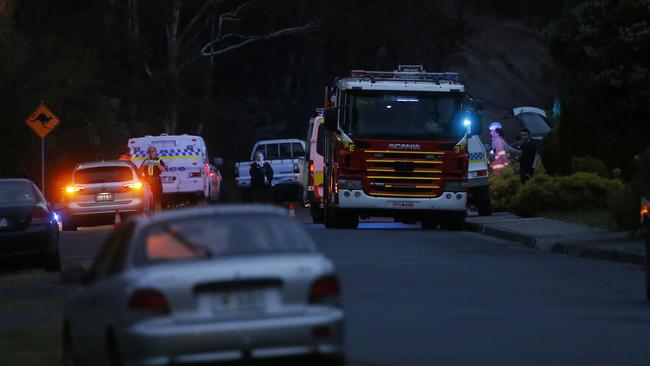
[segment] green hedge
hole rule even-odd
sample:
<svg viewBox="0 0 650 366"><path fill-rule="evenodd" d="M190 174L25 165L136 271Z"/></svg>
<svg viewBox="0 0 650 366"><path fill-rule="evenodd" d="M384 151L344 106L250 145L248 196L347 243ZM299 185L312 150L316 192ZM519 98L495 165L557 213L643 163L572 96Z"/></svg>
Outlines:
<svg viewBox="0 0 650 366"><path fill-rule="evenodd" d="M554 177L543 175L538 175L520 189L513 199L510 208L513 213L523 216L531 216L548 211L555 211L564 212L569 211L607 208L608 200L614 193L623 189L623 185L620 181L601 177L594 173L579 172L568 176Z"/></svg>

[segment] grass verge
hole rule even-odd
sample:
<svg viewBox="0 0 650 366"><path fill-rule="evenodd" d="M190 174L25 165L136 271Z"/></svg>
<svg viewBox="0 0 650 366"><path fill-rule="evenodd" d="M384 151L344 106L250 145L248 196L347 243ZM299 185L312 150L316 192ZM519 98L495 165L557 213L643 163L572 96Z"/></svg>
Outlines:
<svg viewBox="0 0 650 366"><path fill-rule="evenodd" d="M595 210L580 210L564 212L547 212L540 214L541 217L563 221L571 223L585 225L596 229L616 231L617 227L615 223L611 218L609 211L605 209L597 209Z"/></svg>

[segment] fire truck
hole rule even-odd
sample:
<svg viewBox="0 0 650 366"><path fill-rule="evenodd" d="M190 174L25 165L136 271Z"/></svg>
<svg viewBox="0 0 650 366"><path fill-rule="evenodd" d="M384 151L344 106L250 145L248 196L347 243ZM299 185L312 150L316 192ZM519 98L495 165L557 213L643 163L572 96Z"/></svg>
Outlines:
<svg viewBox="0 0 650 366"><path fill-rule="evenodd" d="M397 221L412 222L419 221L424 229L442 228L456 230L463 228L466 215L467 195L468 159L467 143L470 136L481 132L481 123L478 112L480 101L469 98L458 73L432 73L424 71L421 65L402 65L394 72L370 71L352 71L350 77L339 79L326 99L329 105L324 111L325 127L327 131L323 202L325 227L330 228L357 228L360 218L377 217L394 217Z"/></svg>

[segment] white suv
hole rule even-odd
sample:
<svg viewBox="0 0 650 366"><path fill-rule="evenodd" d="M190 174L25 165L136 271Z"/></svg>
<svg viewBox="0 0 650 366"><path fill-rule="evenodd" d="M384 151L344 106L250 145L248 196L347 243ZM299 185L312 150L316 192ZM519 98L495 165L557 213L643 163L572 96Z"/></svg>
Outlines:
<svg viewBox="0 0 650 366"><path fill-rule="evenodd" d="M149 187L139 179L137 170L132 163L124 161L106 161L81 163L74 170L71 184L66 187L63 202L64 206L62 214L63 230L75 230L80 226L89 226L113 224L118 210L122 220L129 215L147 213L151 212L152 198Z"/></svg>

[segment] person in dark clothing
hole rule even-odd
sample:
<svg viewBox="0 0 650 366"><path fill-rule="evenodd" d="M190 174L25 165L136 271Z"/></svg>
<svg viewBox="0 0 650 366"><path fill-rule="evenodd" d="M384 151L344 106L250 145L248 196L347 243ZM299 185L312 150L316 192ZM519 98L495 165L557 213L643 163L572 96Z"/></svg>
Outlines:
<svg viewBox="0 0 650 366"><path fill-rule="evenodd" d="M143 162L140 168L140 172L150 187L153 197L155 211L160 211L162 208L161 198L163 190L160 174L166 170L166 166L162 159L158 156L156 147L150 146L147 151L148 155L146 159Z"/></svg>
<svg viewBox="0 0 650 366"><path fill-rule="evenodd" d="M530 131L524 128L521 132L521 144L517 147L521 152L519 159L520 169L520 179L522 184L526 183L530 179L534 176L534 164L536 156L537 149L535 144L530 138Z"/></svg>
<svg viewBox="0 0 650 366"><path fill-rule="evenodd" d="M272 189L272 184L274 172L270 164L264 161L264 155L260 150L255 154L256 161L251 164L250 170L252 197L254 202L259 202L263 203L271 201Z"/></svg>

